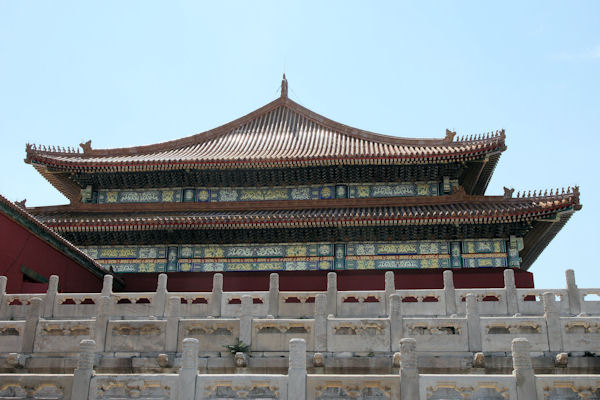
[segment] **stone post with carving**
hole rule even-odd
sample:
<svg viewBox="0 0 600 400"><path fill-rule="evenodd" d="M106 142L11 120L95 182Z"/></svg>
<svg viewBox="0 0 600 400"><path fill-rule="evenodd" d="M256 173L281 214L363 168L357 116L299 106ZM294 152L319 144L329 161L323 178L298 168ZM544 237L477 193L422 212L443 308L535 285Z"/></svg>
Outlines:
<svg viewBox="0 0 600 400"><path fill-rule="evenodd" d="M318 294L315 299L314 330L314 350L317 352L322 352L327 351L327 294Z"/></svg>
<svg viewBox="0 0 600 400"><path fill-rule="evenodd" d="M247 345L251 345L252 329L252 308L253 303L252 296L248 295L243 295L241 299L240 331L240 341Z"/></svg>
<svg viewBox="0 0 600 400"><path fill-rule="evenodd" d="M567 290L570 312L571 314L576 315L581 314L581 299L580 295L579 290L576 284L574 271L571 268L565 271L566 277Z"/></svg>
<svg viewBox="0 0 600 400"><path fill-rule="evenodd" d="M166 315L167 319L166 336L166 352L176 352L177 350L178 328L181 300L179 297L173 296L169 298Z"/></svg>
<svg viewBox="0 0 600 400"><path fill-rule="evenodd" d="M307 375L306 366L306 342L304 339L294 338L289 341L289 358L288 381L287 390L288 388L287 400L306 400L306 379Z"/></svg>
<svg viewBox="0 0 600 400"><path fill-rule="evenodd" d="M335 316L337 313L337 274L334 272L329 272L327 275L327 313Z"/></svg>
<svg viewBox="0 0 600 400"><path fill-rule="evenodd" d="M562 330L560 317L556 305L554 293L548 292L544 292L543 296L544 316L546 321L548 338L549 350L553 352L557 352L562 351L563 344L562 343Z"/></svg>
<svg viewBox="0 0 600 400"><path fill-rule="evenodd" d="M96 344L94 340L87 339L80 342L80 351L76 369L74 371L73 381L71 395L71 399L88 399L91 380L94 374L94 369L93 371Z"/></svg>
<svg viewBox="0 0 600 400"><path fill-rule="evenodd" d="M29 353L33 352L34 344L38 322L39 322L42 311L42 299L35 297L30 299L30 303L27 314L23 333L22 348L22 352Z"/></svg>
<svg viewBox="0 0 600 400"><path fill-rule="evenodd" d="M221 307L223 291L223 274L219 273L213 274L213 284L211 297L210 304L210 315L216 318L221 317Z"/></svg>
<svg viewBox="0 0 600 400"><path fill-rule="evenodd" d="M5 318L6 312L5 302L5 298L7 283L7 277L5 276L0 276L0 318Z"/></svg>
<svg viewBox="0 0 600 400"><path fill-rule="evenodd" d="M530 345L527 339L523 338L515 338L512 342L513 374L516 378L517 400L535 400L537 396L535 377L530 354Z"/></svg>
<svg viewBox="0 0 600 400"><path fill-rule="evenodd" d="M504 269L504 284L505 292L507 307L507 315L516 315L519 311L519 300L516 287L514 272L512 269Z"/></svg>
<svg viewBox="0 0 600 400"><path fill-rule="evenodd" d="M468 293L466 297L466 312L468 332L469 351L474 352L478 352L482 351L481 325L479 307L476 295L472 293Z"/></svg>
<svg viewBox="0 0 600 400"><path fill-rule="evenodd" d="M56 296L58 292L59 277L56 275L51 275L49 279L48 289L44 298L44 303L43 318L52 318L56 299Z"/></svg>
<svg viewBox="0 0 600 400"><path fill-rule="evenodd" d="M385 274L385 293L386 311L389 315L390 309L390 303L389 305L390 296L394 294L395 292L395 281L394 272L392 271L386 271Z"/></svg>
<svg viewBox="0 0 600 400"><path fill-rule="evenodd" d="M416 340L413 338L403 338L400 342L401 355L400 368L400 383L401 399L419 399L419 382L418 363L416 351Z"/></svg>
<svg viewBox="0 0 600 400"><path fill-rule="evenodd" d="M198 371L198 353L199 343L197 339L193 338L184 338L182 345L182 362L178 377L178 391L179 393L178 400L194 400L195 396Z"/></svg>
<svg viewBox="0 0 600 400"><path fill-rule="evenodd" d="M444 293L446 309L446 315L456 314L457 310L456 305L456 293L453 278L453 273L450 269L443 272Z"/></svg>
<svg viewBox="0 0 600 400"><path fill-rule="evenodd" d="M401 309L401 297L397 294L392 294L389 299L389 312L391 335L391 351L400 351L400 340L403 336L403 319Z"/></svg>
<svg viewBox="0 0 600 400"><path fill-rule="evenodd" d="M276 318L278 317L279 303L279 275L276 273L271 273L269 279L269 293L268 314Z"/></svg>
<svg viewBox="0 0 600 400"><path fill-rule="evenodd" d="M106 336L108 323L110 315L111 301L111 297L102 295L98 300L95 323L95 339L97 347L97 352L103 352L104 350Z"/></svg>
<svg viewBox="0 0 600 400"><path fill-rule="evenodd" d="M167 290L167 274L161 273L158 277L157 288L152 302L154 305L154 315L157 317L163 317L165 313L167 298L168 291Z"/></svg>
<svg viewBox="0 0 600 400"><path fill-rule="evenodd" d="M109 274L105 274L103 280L103 285L101 293L101 296L111 296L113 292L112 293L113 285L113 276Z"/></svg>

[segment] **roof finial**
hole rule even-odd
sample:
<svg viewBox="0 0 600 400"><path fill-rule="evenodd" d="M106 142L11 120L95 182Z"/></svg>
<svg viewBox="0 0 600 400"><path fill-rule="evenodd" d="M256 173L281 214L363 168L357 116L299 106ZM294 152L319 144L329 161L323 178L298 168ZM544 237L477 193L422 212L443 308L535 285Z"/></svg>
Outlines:
<svg viewBox="0 0 600 400"><path fill-rule="evenodd" d="M283 98L287 98L288 96L288 83L284 72L282 79L281 88L281 97Z"/></svg>

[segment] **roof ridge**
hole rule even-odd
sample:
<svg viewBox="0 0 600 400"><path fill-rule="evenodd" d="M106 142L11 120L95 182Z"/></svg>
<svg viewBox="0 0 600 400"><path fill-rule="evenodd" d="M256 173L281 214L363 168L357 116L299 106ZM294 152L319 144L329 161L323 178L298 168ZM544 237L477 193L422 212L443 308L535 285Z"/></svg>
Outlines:
<svg viewBox="0 0 600 400"><path fill-rule="evenodd" d="M83 153L78 148L29 144L26 145L26 152L29 160L30 155L37 154L72 156L74 155L85 158L108 156L133 156L171 150L176 150L205 143L218 137L229 134L249 123L281 108L286 108L317 124L330 129L339 134L356 139L387 145L398 146L424 147L431 146L459 146L464 143L481 142L490 142L496 144L504 140L505 136L504 129L477 135L455 137L457 132L446 129L444 138L411 138L381 134L349 126L330 119L311 110L286 97L280 97L267 104L239 118L209 130L181 138L153 144L139 146L104 149L92 149L91 140L80 144Z"/></svg>

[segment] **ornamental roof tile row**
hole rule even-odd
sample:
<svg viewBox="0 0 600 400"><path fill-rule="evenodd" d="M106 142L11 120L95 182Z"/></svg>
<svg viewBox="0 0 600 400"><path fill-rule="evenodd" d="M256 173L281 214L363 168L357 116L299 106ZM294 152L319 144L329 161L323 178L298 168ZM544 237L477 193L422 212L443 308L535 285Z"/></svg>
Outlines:
<svg viewBox="0 0 600 400"><path fill-rule="evenodd" d="M171 210L166 210L164 205L146 207L142 212L130 212L126 206L120 212L114 207L97 205L96 212L58 207L50 208L40 208L33 210L46 224L59 232L87 231L91 232L135 230L196 229L236 229L350 226L458 224L505 223L527 221L555 216L558 212L580 208L578 188L565 193L515 198L484 196L472 196L459 192L450 196L437 197L433 203L430 198L405 200L401 199L377 199L377 201L354 201L351 207L343 199L330 201L330 208L260 209L260 202L238 206L243 209L217 210L202 210L203 203L197 203L195 211L186 203L170 205Z"/></svg>
<svg viewBox="0 0 600 400"><path fill-rule="evenodd" d="M82 144L83 153L70 149L50 148L28 145L26 161L51 167L59 171L137 171L206 168L228 169L233 168L264 168L294 166L378 164L410 164L441 163L479 159L491 154L499 153L505 149L505 137L504 130L482 135L454 140L455 132L448 131L444 139L411 139L382 135L350 127L330 120L307 109L284 96L243 117L215 129L185 138L148 146L114 149L92 149L90 143Z"/></svg>

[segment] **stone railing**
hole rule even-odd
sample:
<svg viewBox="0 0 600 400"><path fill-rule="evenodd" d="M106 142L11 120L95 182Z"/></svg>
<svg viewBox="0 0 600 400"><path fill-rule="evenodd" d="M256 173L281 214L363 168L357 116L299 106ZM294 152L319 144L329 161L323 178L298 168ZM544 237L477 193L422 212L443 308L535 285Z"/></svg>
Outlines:
<svg viewBox="0 0 600 400"><path fill-rule="evenodd" d="M596 312L596 302L584 300L584 296L597 290L578 290L571 271L567 271L567 290L543 291L535 289L514 289L513 270L505 270L506 287L502 289L453 289L451 271L445 271L445 288L440 290L394 290L392 273L386 274L385 291L337 291L336 276L333 272L328 277L328 290L324 292L279 292L277 274L271 275L271 286L269 292L222 292L222 275L215 275L213 291L209 293L168 293L166 275L159 276L157 292L143 293L112 293L111 276L106 277L104 290L98 294L57 294L58 277L51 277L48 292L39 296L2 294L2 318L0 322L0 353L16 353L37 354L77 352L80 340L95 340L98 353L158 353L181 352L184 338L196 338L200 342L203 355L217 357L239 339L253 352L286 352L290 338L303 338L310 352L350 352L356 355L397 351L400 338L414 337L419 352L507 352L514 337L526 337L535 352L579 352L600 353L600 313Z"/></svg>
<svg viewBox="0 0 600 400"><path fill-rule="evenodd" d="M99 296L95 311L89 318L56 319L43 317L46 309L42 298L30 297L24 319L0 321L0 353L76 353L81 340L95 340L98 353L158 353L181 352L184 338L196 338L201 344L202 353L207 356L220 357L226 346L235 344L239 338L253 352L286 352L289 338L303 338L310 352L350 352L356 354L396 351L401 337L415 338L418 351L444 354L450 352L508 352L513 338L526 337L535 352L600 352L600 316L579 315L575 316L562 316L554 292L546 292L542 294L543 315L482 316L481 307L484 303L478 294L468 293L465 297L465 314L454 314L450 316L407 316L403 309L407 304L397 292L392 292L387 303L388 311L383 315L377 310L374 317L344 317L329 313L331 304L326 293L315 294L313 318L255 317L257 293L250 292L242 294L235 313L238 317L187 317L185 312L190 304L182 304L180 295L169 295L166 310L158 312L152 303L134 303L120 304L108 296ZM122 306L128 311L115 316L114 309ZM369 295L353 291L353 296L361 298ZM141 313L145 308L147 317L141 317ZM371 304L363 302L365 311ZM140 306L134 312L131 308Z"/></svg>
<svg viewBox="0 0 600 400"><path fill-rule="evenodd" d="M388 316L390 295L395 294L400 298L402 315L408 317L431 316L446 317L466 314L466 295L472 293L479 303L479 313L483 316L511 316L516 315L541 316L545 313L542 298L544 293L551 293L555 296L557 313L562 316L571 316L583 314L600 316L600 301L588 301L586 297L600 294L600 289L580 289L576 286L573 270L567 270L567 289L517 289L515 285L514 272L508 269L504 273L505 287L494 289L454 289L452 271L444 271L444 289L395 290L393 271L385 273L385 289L369 291L337 291L337 274L330 272L327 278L327 290L323 292L284 292L279 290L279 276L275 273L270 275L270 291L238 292L223 292L223 274L214 274L212 292L167 292L167 275L160 274L156 292L121 293L112 291L112 276L106 275L102 293L58 293L58 276L50 277L48 292L44 294L6 294L6 277L0 277L0 320L21 320L26 318L33 297L38 297L42 302L41 316L45 318L66 319L93 318L99 313L99 305L105 296L108 300L108 307L101 311L113 318L132 319L154 317L161 318L167 315L169 306L168 301L174 297L179 297L178 316L194 318L218 317L229 318L239 318L242 312L241 300L244 295L251 296L250 314L256 317L315 318L316 295L325 294L327 303L325 314L340 318L355 317L379 318Z"/></svg>
<svg viewBox="0 0 600 400"><path fill-rule="evenodd" d="M182 344L182 360L175 374L96 374L94 368L96 343L92 340L83 340L80 345L80 351L76 368L72 374L58 375L0 374L0 399L71 399L75 400L142 399L286 399L290 400L319 399L488 399L530 400L557 399L596 399L600 394L600 375L535 375L530 353L532 349L528 340L524 338L513 339L511 343L512 373L507 375L489 374L436 375L419 373L417 362L417 341L412 338L403 338L396 346L401 350L393 356L396 374L347 375L309 374L307 370L307 362L311 357L307 353L307 344L304 339L294 338L289 340L289 359L286 374L247 374L244 369L244 354L238 352L239 366L236 374L198 374L199 362L199 340L187 337ZM315 353L312 357L313 364L319 364L320 353Z"/></svg>

